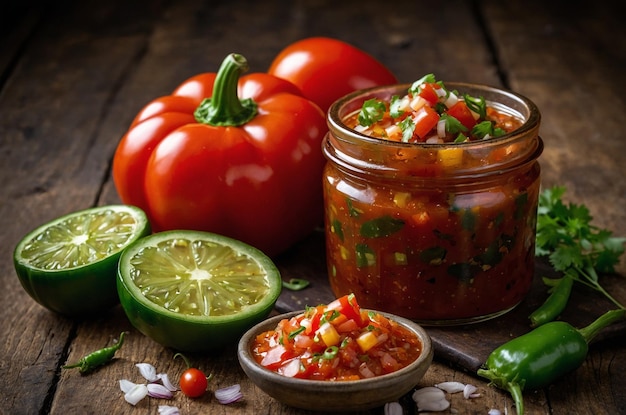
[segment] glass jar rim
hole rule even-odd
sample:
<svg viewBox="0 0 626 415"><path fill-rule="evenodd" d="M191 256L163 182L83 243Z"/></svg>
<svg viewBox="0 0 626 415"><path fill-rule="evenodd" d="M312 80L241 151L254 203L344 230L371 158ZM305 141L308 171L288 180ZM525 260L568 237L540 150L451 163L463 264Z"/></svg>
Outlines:
<svg viewBox="0 0 626 415"><path fill-rule="evenodd" d="M443 82L447 89L464 90L470 89L478 90L505 98L510 102L516 102L525 108L526 116L517 110L515 110L522 122L521 126L515 130L499 137L493 137L486 140L478 140L459 143L411 143L387 140L366 135L347 126L343 121L346 116L353 113L360 108L365 100L376 97L389 100L394 95L398 95L391 92L407 92L411 84L399 84L373 87L352 92L335 101L331 106L327 114L327 123L331 132L335 133L336 137L341 139L350 138L361 142L401 148L420 148L431 150L450 148L468 148L500 145L510 141L514 141L531 133L539 128L541 117L539 110L535 103L523 95L512 91L487 85L462 82ZM511 110L515 109L501 102L485 98L488 104L497 109L505 108ZM336 133L340 133L339 138Z"/></svg>

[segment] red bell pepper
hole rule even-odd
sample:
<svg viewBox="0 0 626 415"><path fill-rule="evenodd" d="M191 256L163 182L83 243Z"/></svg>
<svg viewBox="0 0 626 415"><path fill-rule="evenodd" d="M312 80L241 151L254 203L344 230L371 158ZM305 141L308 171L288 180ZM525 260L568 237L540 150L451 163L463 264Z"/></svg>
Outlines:
<svg viewBox="0 0 626 415"><path fill-rule="evenodd" d="M261 72L240 77L247 68L247 62L243 56L231 53L224 61L218 73L200 74L185 81L171 95L155 99L141 110L120 142L114 156L113 178L122 202L145 209L155 231L174 229L191 229L208 231L232 237L253 245L269 255L280 253L313 230L322 220L323 203L321 177L324 161L320 143L327 130L324 114L317 105L303 97L297 87L285 80Z"/></svg>

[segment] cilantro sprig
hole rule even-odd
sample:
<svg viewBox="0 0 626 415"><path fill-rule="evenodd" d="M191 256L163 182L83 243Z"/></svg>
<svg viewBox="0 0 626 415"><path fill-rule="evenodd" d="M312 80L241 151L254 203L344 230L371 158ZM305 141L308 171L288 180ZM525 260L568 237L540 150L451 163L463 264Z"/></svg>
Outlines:
<svg viewBox="0 0 626 415"><path fill-rule="evenodd" d="M545 190L540 194L537 221L536 256L547 256L552 267L566 276L601 293L618 307L624 310L625 306L612 297L602 286L599 280L599 274L615 272L615 267L624 251L625 237L615 237L610 230L600 228L592 224L592 217L588 208L584 204L566 203L562 199L566 190L565 187L556 186Z"/></svg>
<svg viewBox="0 0 626 415"><path fill-rule="evenodd" d="M368 127L374 124L382 119L386 110L386 106L384 102L373 98L365 101L360 112L358 116L358 121L360 125Z"/></svg>

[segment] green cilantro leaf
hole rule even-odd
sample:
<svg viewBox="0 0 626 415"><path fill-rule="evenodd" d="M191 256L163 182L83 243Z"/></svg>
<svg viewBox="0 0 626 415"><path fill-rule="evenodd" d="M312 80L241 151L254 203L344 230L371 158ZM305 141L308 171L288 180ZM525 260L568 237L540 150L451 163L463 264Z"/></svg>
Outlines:
<svg viewBox="0 0 626 415"><path fill-rule="evenodd" d="M385 102L372 98L364 102L360 112L359 111L358 120L359 124L366 127L370 126L382 119L386 110Z"/></svg>
<svg viewBox="0 0 626 415"><path fill-rule="evenodd" d="M390 106L390 116L394 118L396 118L401 117L404 113L404 111L400 109L400 105L402 104L402 100L399 96L395 95L391 97Z"/></svg>
<svg viewBox="0 0 626 415"><path fill-rule="evenodd" d="M409 142L413 136L415 128L416 127L414 122L412 118L408 117L399 123L399 126L402 132L402 141L405 142Z"/></svg>
<svg viewBox="0 0 626 415"><path fill-rule="evenodd" d="M563 202L565 188L556 186L540 192L537 221L536 247L535 252L538 257L546 257L555 270L563 273L603 294L612 302L620 308L625 308L607 292L600 283L598 274L615 272L615 267L625 250L626 237L614 237L609 230L598 228L591 223L593 219L588 208L583 204L567 203Z"/></svg>
<svg viewBox="0 0 626 415"><path fill-rule="evenodd" d="M413 95L418 95L421 90L421 85L425 83L437 83L436 79L435 74L431 73L425 75L421 78L413 83L409 89L409 92Z"/></svg>
<svg viewBox="0 0 626 415"><path fill-rule="evenodd" d="M441 114L440 119L445 121L445 128L446 132L454 135L459 133L468 131L468 128L463 125L458 119L454 117L444 113L445 114Z"/></svg>
<svg viewBox="0 0 626 415"><path fill-rule="evenodd" d="M468 108L472 111L476 113L480 116L480 119L486 119L486 109L487 105L485 99L482 97L473 97L465 93L463 97Z"/></svg>

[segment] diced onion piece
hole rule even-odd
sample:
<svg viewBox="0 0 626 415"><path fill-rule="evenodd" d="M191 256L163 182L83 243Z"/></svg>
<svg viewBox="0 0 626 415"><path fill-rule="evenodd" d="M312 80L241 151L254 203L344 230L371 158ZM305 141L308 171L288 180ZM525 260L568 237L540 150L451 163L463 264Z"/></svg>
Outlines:
<svg viewBox="0 0 626 415"><path fill-rule="evenodd" d="M166 387L161 384L153 383L147 384L148 396L155 398L166 399L170 399L173 397L173 393Z"/></svg>
<svg viewBox="0 0 626 415"><path fill-rule="evenodd" d="M450 382L445 382L437 384L434 386L446 392L451 393L455 393L462 392L464 389L466 385L460 382L448 381Z"/></svg>
<svg viewBox="0 0 626 415"><path fill-rule="evenodd" d="M281 345L277 345L268 351L263 358L261 362L261 365L266 367L275 365L281 362L283 356L286 352L285 347Z"/></svg>
<svg viewBox="0 0 626 415"><path fill-rule="evenodd" d="M147 385L143 384L137 384L132 387L132 389L125 393L124 397L127 402L134 406L138 403L148 395L148 390Z"/></svg>
<svg viewBox="0 0 626 415"><path fill-rule="evenodd" d="M450 407L450 402L445 397L445 392L437 387L425 387L415 391L412 395L413 400L416 402L419 412L428 411L442 411Z"/></svg>
<svg viewBox="0 0 626 415"><path fill-rule="evenodd" d="M388 138L393 140L398 139L398 142L402 135L402 130L398 125L394 124L391 125L385 128L385 131Z"/></svg>
<svg viewBox="0 0 626 415"><path fill-rule="evenodd" d="M140 373L147 381L152 382L159 380L156 370L154 366L148 363L139 363L135 365L135 366L139 369Z"/></svg>
<svg viewBox="0 0 626 415"><path fill-rule="evenodd" d="M435 91L438 96L439 97L441 98L446 96L447 91L443 88L434 88Z"/></svg>
<svg viewBox="0 0 626 415"><path fill-rule="evenodd" d="M180 413L179 408L175 406L163 405L159 405L158 410L158 414L161 415L180 415Z"/></svg>
<svg viewBox="0 0 626 415"><path fill-rule="evenodd" d="M426 138L425 142L428 144L441 144L444 142L443 139L436 135L434 135L427 138Z"/></svg>
<svg viewBox="0 0 626 415"><path fill-rule="evenodd" d="M336 327L337 331L341 333L346 333L352 331L358 330L359 326L354 319L350 319L346 321L337 326Z"/></svg>
<svg viewBox="0 0 626 415"><path fill-rule="evenodd" d="M475 386L470 384L466 384L464 388L463 393L464 398L467 399L474 398L480 396L480 394L476 394L476 392L478 388Z"/></svg>
<svg viewBox="0 0 626 415"><path fill-rule="evenodd" d="M317 334L319 336L326 346L331 347L329 346L334 346L340 343L341 338L335 327L328 322L326 322L318 329Z"/></svg>
<svg viewBox="0 0 626 415"><path fill-rule="evenodd" d="M178 390L178 387L173 384L169 379L168 375L164 373L162 373L157 375L161 381L164 386L170 391L173 392Z"/></svg>
<svg viewBox="0 0 626 415"><path fill-rule="evenodd" d="M294 346L298 348L305 349L311 347L314 343L313 339L311 336L300 334L299 334L295 336L294 341Z"/></svg>
<svg viewBox="0 0 626 415"><path fill-rule="evenodd" d="M384 409L384 415L403 415L403 409L400 403L398 402L390 402L385 404Z"/></svg>
<svg viewBox="0 0 626 415"><path fill-rule="evenodd" d="M441 138L445 138L446 134L446 123L445 119L440 119L437 123L437 136Z"/></svg>
<svg viewBox="0 0 626 415"><path fill-rule="evenodd" d="M128 380L124 379L123 379L119 381L119 385L122 392L124 393L128 393L136 384Z"/></svg>
<svg viewBox="0 0 626 415"><path fill-rule="evenodd" d="M231 386L223 388L216 390L214 394L216 398L220 404L228 404L236 402L243 398L243 394L241 392L240 384L236 384Z"/></svg>
<svg viewBox="0 0 626 415"><path fill-rule="evenodd" d="M378 342L378 338L373 332L369 331L360 335L356 340L362 352L366 352L376 345Z"/></svg>
<svg viewBox="0 0 626 415"><path fill-rule="evenodd" d="M457 95L452 92L450 92L444 103L446 106L446 107L450 108L457 103L459 99L458 99Z"/></svg>
<svg viewBox="0 0 626 415"><path fill-rule="evenodd" d="M359 372L363 378L371 378L375 376L374 372L371 371L365 362L363 362L359 367Z"/></svg>
<svg viewBox="0 0 626 415"><path fill-rule="evenodd" d="M380 362L385 370L388 372L392 372L398 369L399 365L399 364L396 359L394 359L389 353L385 353L380 357Z"/></svg>
<svg viewBox="0 0 626 415"><path fill-rule="evenodd" d="M410 102L409 97L410 96L407 95L403 96L398 106L398 109L403 112L409 110L410 106Z"/></svg>
<svg viewBox="0 0 626 415"><path fill-rule="evenodd" d="M284 364L278 369L278 373L284 376L289 377L295 377L299 372L301 367L301 363L299 358L293 358Z"/></svg>
<svg viewBox="0 0 626 415"><path fill-rule="evenodd" d="M425 99L418 95L416 95L410 102L409 104L410 108L414 111L418 110L426 104L428 103Z"/></svg>

